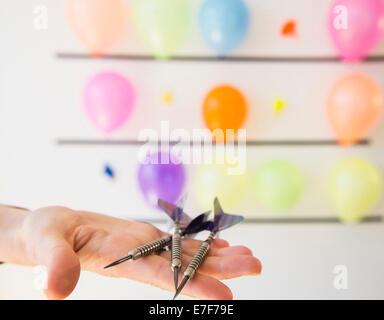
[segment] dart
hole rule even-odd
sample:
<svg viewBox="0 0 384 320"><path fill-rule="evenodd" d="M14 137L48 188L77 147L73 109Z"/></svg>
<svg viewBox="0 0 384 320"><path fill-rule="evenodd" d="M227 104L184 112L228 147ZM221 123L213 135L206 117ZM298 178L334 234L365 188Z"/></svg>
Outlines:
<svg viewBox="0 0 384 320"><path fill-rule="evenodd" d="M209 230L211 227L211 222L207 221L207 219L211 211L203 213L192 220L180 207L162 200L159 200L159 207L163 209L171 219L175 221L175 217L178 216L179 218L179 230L180 238L184 238L185 236L194 234L204 230ZM131 260L135 260L158 252L165 248L169 247L172 243L173 236L169 235L153 241L136 248L128 253L125 257L121 258L106 266L103 268L106 269L115 266L127 261ZM182 213L177 213L177 211L181 211Z"/></svg>
<svg viewBox="0 0 384 320"><path fill-rule="evenodd" d="M179 272L182 266L182 247L181 242L186 232L180 232L180 228L187 222L185 221L190 219L183 211L184 204L186 199L186 194L179 200L177 207L160 199L159 198L158 205L160 207L170 216L174 223L174 230L172 239L171 256L171 269L174 274L174 280L175 290L177 290L178 284L178 280ZM199 232L206 229L208 226L207 222L205 221L210 213L211 212L207 212L206 214L200 217L204 217L204 220L198 219L191 224L188 229L189 234ZM190 231L194 228L193 232Z"/></svg>
<svg viewBox="0 0 384 320"><path fill-rule="evenodd" d="M183 213L183 209L186 198L186 196L182 197L179 203L179 207L174 211L174 230L172 239L171 256L171 268L174 273L174 280L175 290L177 290L178 284L178 277L182 264L182 250L181 241L180 224L180 220Z"/></svg>
<svg viewBox="0 0 384 320"><path fill-rule="evenodd" d="M217 236L218 232L229 228L239 223L244 219L242 216L232 215L224 213L219 202L217 198L215 198L214 203L214 221L210 225L210 233L208 237L200 246L191 260L184 273L184 277L173 298L174 301L179 294L180 294L187 282L193 278L196 272L203 262L210 248L211 243L213 239Z"/></svg>

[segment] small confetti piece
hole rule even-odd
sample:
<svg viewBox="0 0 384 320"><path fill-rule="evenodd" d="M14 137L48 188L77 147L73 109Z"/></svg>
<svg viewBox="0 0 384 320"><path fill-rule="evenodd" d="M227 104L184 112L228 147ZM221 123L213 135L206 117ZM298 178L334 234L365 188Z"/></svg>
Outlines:
<svg viewBox="0 0 384 320"><path fill-rule="evenodd" d="M281 31L281 35L284 37L293 37L297 36L297 24L295 20L288 20L288 21L284 23L282 28Z"/></svg>
<svg viewBox="0 0 384 320"><path fill-rule="evenodd" d="M113 179L115 177L115 173L113 169L110 165L105 165L104 170L105 176L106 174L109 178Z"/></svg>
<svg viewBox="0 0 384 320"><path fill-rule="evenodd" d="M162 98L163 103L169 104L173 102L173 97L172 93L168 92L164 94Z"/></svg>
<svg viewBox="0 0 384 320"><path fill-rule="evenodd" d="M276 99L274 103L274 113L276 116L281 114L281 112L285 109L286 105L285 101L281 99Z"/></svg>

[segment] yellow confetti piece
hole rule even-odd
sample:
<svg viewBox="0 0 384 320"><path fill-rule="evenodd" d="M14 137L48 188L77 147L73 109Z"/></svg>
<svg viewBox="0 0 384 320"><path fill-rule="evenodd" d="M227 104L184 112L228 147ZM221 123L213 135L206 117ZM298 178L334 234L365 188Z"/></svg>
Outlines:
<svg viewBox="0 0 384 320"><path fill-rule="evenodd" d="M164 103L169 104L173 102L173 97L172 93L169 92L165 93L162 97L163 104Z"/></svg>
<svg viewBox="0 0 384 320"><path fill-rule="evenodd" d="M285 109L286 105L285 101L281 99L276 99L274 102L274 113L276 116L281 114L281 112Z"/></svg>

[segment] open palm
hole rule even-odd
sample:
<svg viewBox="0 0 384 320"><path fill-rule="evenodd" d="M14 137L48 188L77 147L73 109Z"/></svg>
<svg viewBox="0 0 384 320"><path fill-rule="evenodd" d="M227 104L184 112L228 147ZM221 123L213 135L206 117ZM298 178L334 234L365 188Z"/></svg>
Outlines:
<svg viewBox="0 0 384 320"><path fill-rule="evenodd" d="M170 252L164 252L159 255L153 255L134 261L130 261L108 269L102 268L108 264L124 256L133 249L167 234L149 224L145 223L128 221L94 213L74 211L60 207L50 207L30 212L24 222L21 242L25 252L24 258L19 263L30 265L43 265L47 267L48 277L47 297L53 299L62 299L68 296L76 286L80 273L80 269L98 273L104 276L123 278L127 278L149 284L165 290L174 291L173 274L170 269ZM231 290L219 280L233 278L246 275L258 275L261 271L261 264L259 260L252 256L252 252L247 248L242 246L230 246L225 240L215 239L208 256L192 281L188 283L182 293L189 296L201 299L232 299ZM202 241L188 239L183 241L183 265L186 266Z"/></svg>

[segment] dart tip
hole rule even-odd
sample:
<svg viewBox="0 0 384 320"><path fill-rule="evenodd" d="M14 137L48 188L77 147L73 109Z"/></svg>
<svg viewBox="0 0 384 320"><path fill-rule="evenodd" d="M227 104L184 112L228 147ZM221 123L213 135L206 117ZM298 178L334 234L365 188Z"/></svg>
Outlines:
<svg viewBox="0 0 384 320"><path fill-rule="evenodd" d="M129 256L127 256L112 263L104 267L104 269L106 269L120 264L133 258L132 257L130 254Z"/></svg>
<svg viewBox="0 0 384 320"><path fill-rule="evenodd" d="M185 276L182 281L180 285L177 289L175 294L173 298L174 301L179 294L180 294L187 282L188 282L189 278L188 276Z"/></svg>
<svg viewBox="0 0 384 320"><path fill-rule="evenodd" d="M178 284L179 267L178 269L178 267L174 267L174 279L175 289L177 293Z"/></svg>
<svg viewBox="0 0 384 320"><path fill-rule="evenodd" d="M114 262L115 263L112 263L104 267L104 269L107 269L116 265L118 264Z"/></svg>

